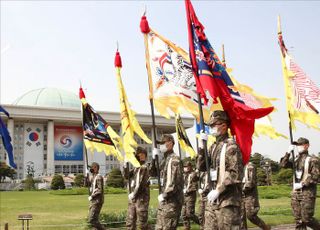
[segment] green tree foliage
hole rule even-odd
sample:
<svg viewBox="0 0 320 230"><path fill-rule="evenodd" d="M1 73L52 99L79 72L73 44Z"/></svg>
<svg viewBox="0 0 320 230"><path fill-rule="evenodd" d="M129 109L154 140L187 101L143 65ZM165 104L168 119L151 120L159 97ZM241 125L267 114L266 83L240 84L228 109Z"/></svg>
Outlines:
<svg viewBox="0 0 320 230"><path fill-rule="evenodd" d="M259 186L263 186L267 184L267 177L266 172L265 170L260 168L261 167L258 167L256 173L257 171L257 182Z"/></svg>
<svg viewBox="0 0 320 230"><path fill-rule="evenodd" d="M12 179L12 180L14 179L16 175L16 171L8 166L5 162L1 162L0 165L0 183L4 181L6 177L8 177Z"/></svg>
<svg viewBox="0 0 320 230"><path fill-rule="evenodd" d="M65 189L65 184L63 180L63 177L61 175L57 174L55 174L51 182L51 189L56 190L61 189Z"/></svg>
<svg viewBox="0 0 320 230"><path fill-rule="evenodd" d="M24 190L35 190L35 182L32 176L28 175L24 181L23 180L24 184Z"/></svg>
<svg viewBox="0 0 320 230"><path fill-rule="evenodd" d="M259 168L261 163L263 159L263 157L259 152L258 154L257 152L253 154L250 159L250 162L252 162L256 168Z"/></svg>
<svg viewBox="0 0 320 230"><path fill-rule="evenodd" d="M113 168L109 174L108 173L107 186L108 186L116 188L123 188L124 186L124 179L121 173L120 169L116 168Z"/></svg>
<svg viewBox="0 0 320 230"><path fill-rule="evenodd" d="M288 168L290 169L284 169L284 168L280 170L279 173L274 176L274 181L278 184L291 184L293 180L293 174L292 169Z"/></svg>
<svg viewBox="0 0 320 230"><path fill-rule="evenodd" d="M77 174L74 180L74 185L78 187L82 187L84 186L84 182L85 178L83 174Z"/></svg>

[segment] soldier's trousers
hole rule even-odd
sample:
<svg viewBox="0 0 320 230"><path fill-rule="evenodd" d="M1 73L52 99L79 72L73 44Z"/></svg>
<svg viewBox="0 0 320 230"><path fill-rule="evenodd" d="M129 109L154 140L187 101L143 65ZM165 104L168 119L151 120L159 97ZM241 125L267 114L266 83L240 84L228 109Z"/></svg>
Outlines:
<svg viewBox="0 0 320 230"><path fill-rule="evenodd" d="M291 201L291 205L293 210L293 214L296 222L296 230L306 230L308 226L309 227L313 229L320 229L320 225L318 221L313 217L314 213L315 203L315 197L311 195L309 196L302 195L301 193L297 192L293 192Z"/></svg>
<svg viewBox="0 0 320 230"><path fill-rule="evenodd" d="M243 215L241 219L242 219L242 224L241 229L247 229L246 220L247 217L252 223L265 230L270 229L270 227L266 225L264 221L260 218L257 215L260 209L260 207L256 205L255 206L255 201L251 199L244 199L242 200L243 204L243 209L241 214Z"/></svg>
<svg viewBox="0 0 320 230"><path fill-rule="evenodd" d="M241 207L235 206L228 206L220 208L218 208L213 204L207 203L205 213L205 220L204 229L207 230L240 230L241 220Z"/></svg>
<svg viewBox="0 0 320 230"><path fill-rule="evenodd" d="M100 224L99 219L99 215L103 204L100 200L96 199L94 199L90 201L89 211L88 220L89 224L91 225L91 229L96 230L104 230L105 228Z"/></svg>
<svg viewBox="0 0 320 230"><path fill-rule="evenodd" d="M178 202L166 201L164 201L160 203L157 211L157 215L156 230L174 230L176 229L179 222L179 220L181 212L182 204Z"/></svg>
<svg viewBox="0 0 320 230"><path fill-rule="evenodd" d="M143 199L138 199L133 201L129 201L128 206L127 217L126 222L126 226L128 230L133 230L137 229L137 225L139 230L141 229L144 230L148 229L148 212L149 200Z"/></svg>
<svg viewBox="0 0 320 230"><path fill-rule="evenodd" d="M191 192L193 193L184 196L184 203L182 209L182 214L183 222L185 229L190 229L190 220L192 220L196 223L199 224L199 220L197 216L195 214L196 193L197 192Z"/></svg>
<svg viewBox="0 0 320 230"><path fill-rule="evenodd" d="M200 195L199 204L199 214L198 216L200 225L200 229L203 230L204 228L205 214L205 210L207 199L208 198L201 196L203 195Z"/></svg>

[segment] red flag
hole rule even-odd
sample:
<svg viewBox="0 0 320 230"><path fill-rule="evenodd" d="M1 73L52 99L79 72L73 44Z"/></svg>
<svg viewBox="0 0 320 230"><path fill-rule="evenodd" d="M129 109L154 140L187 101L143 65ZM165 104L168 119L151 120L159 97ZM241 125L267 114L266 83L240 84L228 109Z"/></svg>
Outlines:
<svg viewBox="0 0 320 230"><path fill-rule="evenodd" d="M190 51L189 54L193 69L194 77L196 78L197 90L205 101L207 100L205 92L208 91L210 95L214 100L219 98L223 108L229 115L231 122L231 133L236 136L236 140L241 150L244 164L248 162L250 158L252 142L252 136L254 132L254 123L256 119L266 116L273 111L273 107L265 108L253 109L245 105L239 93L235 89L234 85L223 64L218 57L207 38L204 32L204 26L199 21L195 13L190 0L185 0L187 16L188 26L189 47Z"/></svg>

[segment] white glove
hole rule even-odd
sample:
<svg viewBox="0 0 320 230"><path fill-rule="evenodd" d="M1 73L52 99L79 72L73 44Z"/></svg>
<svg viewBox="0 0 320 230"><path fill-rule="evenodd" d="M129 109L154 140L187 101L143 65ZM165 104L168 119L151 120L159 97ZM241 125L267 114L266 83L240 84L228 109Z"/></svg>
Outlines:
<svg viewBox="0 0 320 230"><path fill-rule="evenodd" d="M160 152L161 151L157 148L154 148L152 152L152 158L155 159L156 159L156 156L159 156Z"/></svg>
<svg viewBox="0 0 320 230"><path fill-rule="evenodd" d="M186 195L187 190L185 187L183 190L184 195L185 193Z"/></svg>
<svg viewBox="0 0 320 230"><path fill-rule="evenodd" d="M134 193L133 192L129 194L128 197L129 200L133 200L134 198Z"/></svg>
<svg viewBox="0 0 320 230"><path fill-rule="evenodd" d="M211 191L210 191L207 196L209 202L212 203L219 197L219 193L216 189Z"/></svg>
<svg viewBox="0 0 320 230"><path fill-rule="evenodd" d="M293 151L294 151L295 147L295 145L289 145L288 150L287 152L290 153Z"/></svg>
<svg viewBox="0 0 320 230"><path fill-rule="evenodd" d="M208 140L208 135L202 131L201 130L198 141L198 145L200 149L204 149L204 144L203 142Z"/></svg>
<svg viewBox="0 0 320 230"><path fill-rule="evenodd" d="M159 204L160 203L164 201L164 199L163 194L160 194L158 197Z"/></svg>
<svg viewBox="0 0 320 230"><path fill-rule="evenodd" d="M201 195L203 192L203 190L202 189L198 189L198 193Z"/></svg>
<svg viewBox="0 0 320 230"><path fill-rule="evenodd" d="M88 199L90 202L92 200L92 196L89 196Z"/></svg>
<svg viewBox="0 0 320 230"><path fill-rule="evenodd" d="M87 167L85 170L85 173L86 175L89 174L89 171Z"/></svg>
<svg viewBox="0 0 320 230"><path fill-rule="evenodd" d="M295 191L296 190L303 188L303 184L301 183L294 183L293 187Z"/></svg>

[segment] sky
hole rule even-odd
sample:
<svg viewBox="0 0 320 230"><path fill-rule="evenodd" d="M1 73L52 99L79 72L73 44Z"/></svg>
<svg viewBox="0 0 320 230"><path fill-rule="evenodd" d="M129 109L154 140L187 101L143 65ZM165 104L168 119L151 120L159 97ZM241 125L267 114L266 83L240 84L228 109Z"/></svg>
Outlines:
<svg viewBox="0 0 320 230"><path fill-rule="evenodd" d="M0 92L1 104L10 104L23 94L33 89L48 87L61 88L78 94L80 80L88 100L96 110L119 111L119 103L114 63L114 57L118 42L123 64L122 79L132 108L139 113L150 114L147 77L145 62L143 37L139 28L140 18L146 6L149 26L188 51L187 28L184 1L1 1L1 81ZM283 80L279 48L277 42L277 16L281 15L283 36L286 45L295 60L316 84L320 86L320 2L316 1L192 1L199 19L205 27L205 32L216 52L221 56L221 45L225 45L227 65L233 69L233 76L242 83L250 86L264 96L279 98L274 104L278 111L272 114L273 122L278 131L288 136L288 120L285 105ZM289 141L284 139L272 140L266 137L254 139L252 151L260 153L277 161L288 149ZM303 135L310 140L310 153L320 153L319 131L307 128L299 123L294 134L295 139ZM194 128L187 130L191 140L195 147Z"/></svg>

